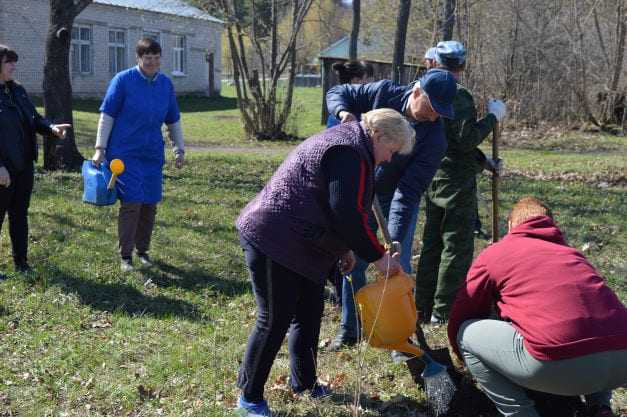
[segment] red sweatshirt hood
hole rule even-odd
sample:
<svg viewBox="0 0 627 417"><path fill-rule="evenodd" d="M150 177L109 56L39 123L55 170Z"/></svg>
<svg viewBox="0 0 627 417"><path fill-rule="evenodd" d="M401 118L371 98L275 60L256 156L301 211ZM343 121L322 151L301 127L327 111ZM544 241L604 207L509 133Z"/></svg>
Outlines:
<svg viewBox="0 0 627 417"><path fill-rule="evenodd" d="M511 230L508 234L540 239L558 244L566 245L567 244L561 231L555 224L552 218L545 216L537 216L539 217L534 217L520 224Z"/></svg>

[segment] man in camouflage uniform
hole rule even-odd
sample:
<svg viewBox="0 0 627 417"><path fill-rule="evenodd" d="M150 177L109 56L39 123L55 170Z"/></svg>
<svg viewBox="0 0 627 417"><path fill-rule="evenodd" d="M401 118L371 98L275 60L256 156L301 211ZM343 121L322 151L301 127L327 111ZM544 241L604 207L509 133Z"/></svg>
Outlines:
<svg viewBox="0 0 627 417"><path fill-rule="evenodd" d="M429 321L434 325L446 323L450 309L460 285L463 281L473 258L474 244L474 227L477 214L477 195L476 174L480 173L486 165L486 156L477 148L493 129L496 123L505 117L505 103L492 99L488 104L488 114L480 120L476 119L476 110L472 94L459 83L453 104L455 115L454 119L444 120L448 149L426 193L426 222L423 234L423 241L416 279L416 305L422 320ZM465 47L457 41L439 42L436 48L436 60L439 67L450 70L458 81L465 67Z"/></svg>

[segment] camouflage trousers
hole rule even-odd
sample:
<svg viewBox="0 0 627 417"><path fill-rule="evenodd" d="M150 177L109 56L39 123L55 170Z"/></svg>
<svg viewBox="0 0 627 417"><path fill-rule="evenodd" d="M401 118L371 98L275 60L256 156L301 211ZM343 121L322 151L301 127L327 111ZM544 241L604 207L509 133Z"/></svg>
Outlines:
<svg viewBox="0 0 627 417"><path fill-rule="evenodd" d="M447 319L458 290L464 280L473 258L474 246L474 228L477 212L476 180L473 176L472 181L461 184L446 180L433 180L426 194L426 221L423 234L422 245L416 278L416 304L421 320L428 321L433 312L440 319Z"/></svg>

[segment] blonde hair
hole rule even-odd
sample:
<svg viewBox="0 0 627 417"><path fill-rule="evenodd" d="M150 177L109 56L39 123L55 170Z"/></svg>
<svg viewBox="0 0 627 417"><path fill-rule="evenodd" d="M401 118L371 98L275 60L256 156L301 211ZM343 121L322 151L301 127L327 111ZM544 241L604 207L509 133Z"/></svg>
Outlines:
<svg viewBox="0 0 627 417"><path fill-rule="evenodd" d="M399 153L404 154L410 153L414 145L415 139L415 131L407 120L398 112L389 108L382 108L369 111L369 112L362 114L362 120L369 134L372 135L375 130L380 133L382 142L399 145Z"/></svg>
<svg viewBox="0 0 627 417"><path fill-rule="evenodd" d="M552 218L552 213L549 207L544 203L533 197L523 197L513 206L508 218L511 229L534 217L543 216L547 216Z"/></svg>

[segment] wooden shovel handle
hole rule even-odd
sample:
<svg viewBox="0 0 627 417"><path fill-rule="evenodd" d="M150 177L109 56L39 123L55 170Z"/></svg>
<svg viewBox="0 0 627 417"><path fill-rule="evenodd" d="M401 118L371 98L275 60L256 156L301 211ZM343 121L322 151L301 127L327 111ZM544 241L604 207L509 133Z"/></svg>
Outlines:
<svg viewBox="0 0 627 417"><path fill-rule="evenodd" d="M389 250L391 255L398 253L400 254L400 248L392 242L391 236L388 229L387 222L383 214L378 197L375 195L373 199L372 207L375 215L376 220L382 233L386 248Z"/></svg>
<svg viewBox="0 0 627 417"><path fill-rule="evenodd" d="M496 170L492 174L491 189L492 187L492 243L499 241L499 176ZM499 152L498 145L500 137L500 126L498 121L493 128L492 149L492 159L496 162L499 158Z"/></svg>

